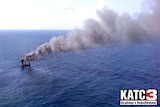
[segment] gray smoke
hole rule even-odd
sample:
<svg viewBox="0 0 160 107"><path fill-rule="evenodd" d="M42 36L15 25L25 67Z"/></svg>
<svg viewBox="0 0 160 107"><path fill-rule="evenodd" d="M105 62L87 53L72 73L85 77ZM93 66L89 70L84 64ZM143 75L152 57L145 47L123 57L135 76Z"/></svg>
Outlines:
<svg viewBox="0 0 160 107"><path fill-rule="evenodd" d="M39 55L43 55L44 54L61 52L76 51L81 51L90 48L101 46L105 46L114 42L130 43L137 42L147 42L157 38L160 36L160 26L159 22L160 16L160 8L159 3L160 5L160 0L145 0L144 4L145 2L150 3L149 11L145 11L141 13L136 15L136 17L133 17L128 14L118 15L115 11L105 8L96 12L99 18L98 20L91 19L87 19L84 23L84 24L83 28L72 31L65 35L63 35L56 37L51 38L51 40L37 47L37 49L27 54L26 57L27 58L30 56L32 60L33 60L37 59Z"/></svg>

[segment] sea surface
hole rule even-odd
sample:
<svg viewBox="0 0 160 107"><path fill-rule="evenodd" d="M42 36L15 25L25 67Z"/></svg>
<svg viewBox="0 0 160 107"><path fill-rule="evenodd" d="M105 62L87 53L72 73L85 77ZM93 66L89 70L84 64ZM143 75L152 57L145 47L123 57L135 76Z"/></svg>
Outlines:
<svg viewBox="0 0 160 107"><path fill-rule="evenodd" d="M99 47L86 50L79 52L68 52L54 53L49 55L43 60L35 61L31 62L31 67L21 68L19 60L20 57L35 49L41 44L49 41L52 37L67 33L69 31L35 30L1 30L0 33L0 107L118 107L120 99L120 89L145 89L154 88L160 91L160 41L153 41L149 43L143 43L125 44L121 45L115 43L105 47ZM158 91L158 104L160 104L160 95Z"/></svg>

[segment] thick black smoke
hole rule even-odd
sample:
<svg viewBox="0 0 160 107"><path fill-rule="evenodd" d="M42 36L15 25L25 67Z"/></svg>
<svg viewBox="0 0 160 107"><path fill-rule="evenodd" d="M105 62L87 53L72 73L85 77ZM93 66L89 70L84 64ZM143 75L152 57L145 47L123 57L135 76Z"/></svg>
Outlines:
<svg viewBox="0 0 160 107"><path fill-rule="evenodd" d="M147 42L154 39L158 38L159 35L160 37L160 26L159 22L160 16L160 0L154 0L150 1L148 0L144 0L144 3L150 3L150 7L148 12L145 11L139 14L135 17L134 18L128 14L118 15L115 11L105 8L96 12L99 18L98 20L91 19L87 19L84 23L84 25L82 29L76 29L72 31L65 35L62 35L57 37L53 37L50 41L43 44L37 47L37 49L27 54L26 57L31 56L32 60L34 60L40 55L48 53L62 52L73 51L79 51L84 50L90 48L106 45L110 44L114 42L130 43L137 42Z"/></svg>

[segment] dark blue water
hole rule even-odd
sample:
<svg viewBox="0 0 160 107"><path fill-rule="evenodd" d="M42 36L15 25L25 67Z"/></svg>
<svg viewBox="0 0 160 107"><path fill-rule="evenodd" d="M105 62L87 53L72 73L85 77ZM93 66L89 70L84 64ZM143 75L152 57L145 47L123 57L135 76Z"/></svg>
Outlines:
<svg viewBox="0 0 160 107"><path fill-rule="evenodd" d="M48 41L51 37L66 33L68 31L31 31L0 31L0 107L115 107L119 106L120 94L119 96L120 89L142 89L155 88L160 90L160 42L156 42L141 44L119 45L114 44L110 46L91 49L78 53L74 52L60 53L53 54L48 57L44 60L32 62L30 68L20 68L19 57L35 49L39 45L43 43ZM158 93L158 99L160 96Z"/></svg>

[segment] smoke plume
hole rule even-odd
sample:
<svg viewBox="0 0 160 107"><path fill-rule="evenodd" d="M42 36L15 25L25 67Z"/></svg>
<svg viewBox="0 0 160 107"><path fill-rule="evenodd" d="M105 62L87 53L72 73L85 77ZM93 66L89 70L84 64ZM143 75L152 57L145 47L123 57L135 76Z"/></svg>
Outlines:
<svg viewBox="0 0 160 107"><path fill-rule="evenodd" d="M97 20L91 19L87 19L84 23L84 24L83 28L72 31L65 35L63 35L56 37L51 38L51 40L37 47L37 49L31 52L26 55L26 58L30 57L33 61L34 60L38 57L37 56L49 53L63 52L74 51L81 51L90 48L101 46L105 46L114 42L130 43L137 42L147 42L154 39L158 38L159 35L160 37L160 26L159 22L160 16L160 9L159 4L160 6L160 0L150 0L150 6L149 11L145 11L141 13L136 15L136 17L133 17L128 14L118 15L118 13L112 10L105 8L101 10L97 11L97 16L100 18ZM145 3L149 1L149 0L145 0L144 4Z"/></svg>

